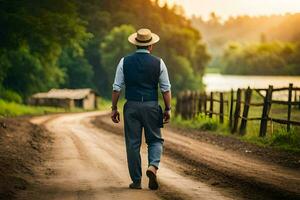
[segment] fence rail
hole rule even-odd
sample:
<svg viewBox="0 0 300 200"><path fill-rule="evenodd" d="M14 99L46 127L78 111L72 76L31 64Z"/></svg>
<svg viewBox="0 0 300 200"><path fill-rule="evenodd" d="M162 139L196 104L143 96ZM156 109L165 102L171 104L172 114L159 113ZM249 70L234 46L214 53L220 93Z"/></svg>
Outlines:
<svg viewBox="0 0 300 200"><path fill-rule="evenodd" d="M246 134L247 122L250 121L260 121L260 127L259 136L263 137L266 135L268 122L271 121L277 123L287 125L287 131L290 131L291 125L296 126L300 126L300 122L291 120L291 116L292 106L297 106L300 110L300 96L297 95L297 91L300 91L299 87L293 87L293 84L289 84L289 87L278 88L274 88L271 85L267 88L252 89L249 87L246 89L237 89L237 91L231 90L229 96L227 93L221 92L210 92L210 94L197 92L185 91L181 93L177 96L176 115L180 115L185 119L191 119L201 113L211 118L218 115L220 123L224 123L224 117L227 117L229 126L232 133L238 132L242 135ZM283 105L287 105L287 119L281 119L270 117L270 111L273 104ZM273 92L286 91L288 92L288 101L278 100L273 100ZM249 117L249 111L251 107L262 107L261 117ZM260 95L259 96L263 98L263 102L252 102L253 91ZM219 104L217 111L215 108L215 104ZM226 94L230 98L225 99ZM261 94L262 90L266 94ZM225 111L225 107L227 108L227 112ZM294 95L294 102L292 100Z"/></svg>

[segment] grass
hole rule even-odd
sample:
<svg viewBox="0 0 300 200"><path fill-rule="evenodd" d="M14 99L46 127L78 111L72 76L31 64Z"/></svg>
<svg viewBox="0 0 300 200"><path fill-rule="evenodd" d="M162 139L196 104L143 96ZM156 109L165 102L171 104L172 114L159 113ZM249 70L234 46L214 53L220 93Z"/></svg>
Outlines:
<svg viewBox="0 0 300 200"><path fill-rule="evenodd" d="M300 153L300 134L293 127L288 133L285 128L279 128L281 129L277 129L272 133L274 134L269 134L265 137L261 137L249 134L246 135L241 137L240 139L260 146L267 146L282 150Z"/></svg>
<svg viewBox="0 0 300 200"><path fill-rule="evenodd" d="M103 98L97 98L97 104L98 110L109 110L111 107L111 101L107 99Z"/></svg>
<svg viewBox="0 0 300 200"><path fill-rule="evenodd" d="M30 106L13 102L8 102L0 99L0 116L5 117L13 117L25 115L41 115L51 113L66 112L66 110L62 108L48 107L34 106Z"/></svg>
<svg viewBox="0 0 300 200"><path fill-rule="evenodd" d="M207 131L222 132L225 128L225 126L219 124L219 123L216 119L212 118L207 118L207 117L203 115L199 115L196 117L190 120L182 119L183 118L180 115L172 117L172 121L171 121L174 125L191 129Z"/></svg>
<svg viewBox="0 0 300 200"><path fill-rule="evenodd" d="M285 128L283 127L277 129L271 134L269 134L265 137L259 137L258 134L248 133L243 136L236 134L231 134L230 129L227 123L221 124L219 123L218 119L214 118L208 118L207 116L201 115L198 116L193 119L188 120L184 119L180 116L173 117L171 121L172 125L182 128L192 129L200 131L207 131L213 133L211 134L223 135L237 138L237 139L257 145L263 147L272 147L281 150L296 152L300 153L300 133L293 127L290 132L287 132Z"/></svg>
<svg viewBox="0 0 300 200"><path fill-rule="evenodd" d="M0 117L13 117L27 115L40 115L52 113L73 112L81 112L85 110L78 108L66 109L57 107L37 106L33 106L12 102L10 102L0 99ZM107 99L103 98L97 98L97 102L98 110L110 110L111 108L111 101ZM119 103L119 107L120 109L124 105L125 101L121 99Z"/></svg>
<svg viewBox="0 0 300 200"><path fill-rule="evenodd" d="M102 98L98 98L98 110L111 110L111 106L112 104L110 99ZM122 97L121 96L118 102L118 110L121 114L122 113L124 104L125 104L126 100Z"/></svg>

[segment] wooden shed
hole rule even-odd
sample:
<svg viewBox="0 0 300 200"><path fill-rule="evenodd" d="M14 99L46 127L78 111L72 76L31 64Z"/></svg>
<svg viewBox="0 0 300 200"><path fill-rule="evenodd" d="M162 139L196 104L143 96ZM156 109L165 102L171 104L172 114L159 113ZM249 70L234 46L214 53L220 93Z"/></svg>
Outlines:
<svg viewBox="0 0 300 200"><path fill-rule="evenodd" d="M50 91L43 93L37 93L33 95L29 98L28 103L31 105L48 106L61 107L69 109L72 108L76 107L86 109L96 109L97 107L97 95L95 91L91 89L87 88L83 89L51 89Z"/></svg>

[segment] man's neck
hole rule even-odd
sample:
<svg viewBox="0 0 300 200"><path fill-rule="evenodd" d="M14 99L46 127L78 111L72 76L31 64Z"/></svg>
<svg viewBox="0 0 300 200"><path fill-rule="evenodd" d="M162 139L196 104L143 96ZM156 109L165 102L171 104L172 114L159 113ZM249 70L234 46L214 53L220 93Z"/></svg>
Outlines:
<svg viewBox="0 0 300 200"><path fill-rule="evenodd" d="M139 53L149 53L151 52L147 49L137 49L136 52Z"/></svg>

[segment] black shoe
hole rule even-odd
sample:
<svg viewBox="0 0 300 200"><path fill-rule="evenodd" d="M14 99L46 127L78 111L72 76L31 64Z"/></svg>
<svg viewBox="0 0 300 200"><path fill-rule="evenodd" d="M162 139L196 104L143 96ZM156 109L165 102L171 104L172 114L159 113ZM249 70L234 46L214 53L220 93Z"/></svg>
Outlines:
<svg viewBox="0 0 300 200"><path fill-rule="evenodd" d="M131 183L129 186L130 189L142 189L141 184L142 183Z"/></svg>
<svg viewBox="0 0 300 200"><path fill-rule="evenodd" d="M148 185L149 189L153 190L157 190L159 186L157 180L156 174L152 171L151 170L147 170L146 173L146 174L149 179L149 183Z"/></svg>

